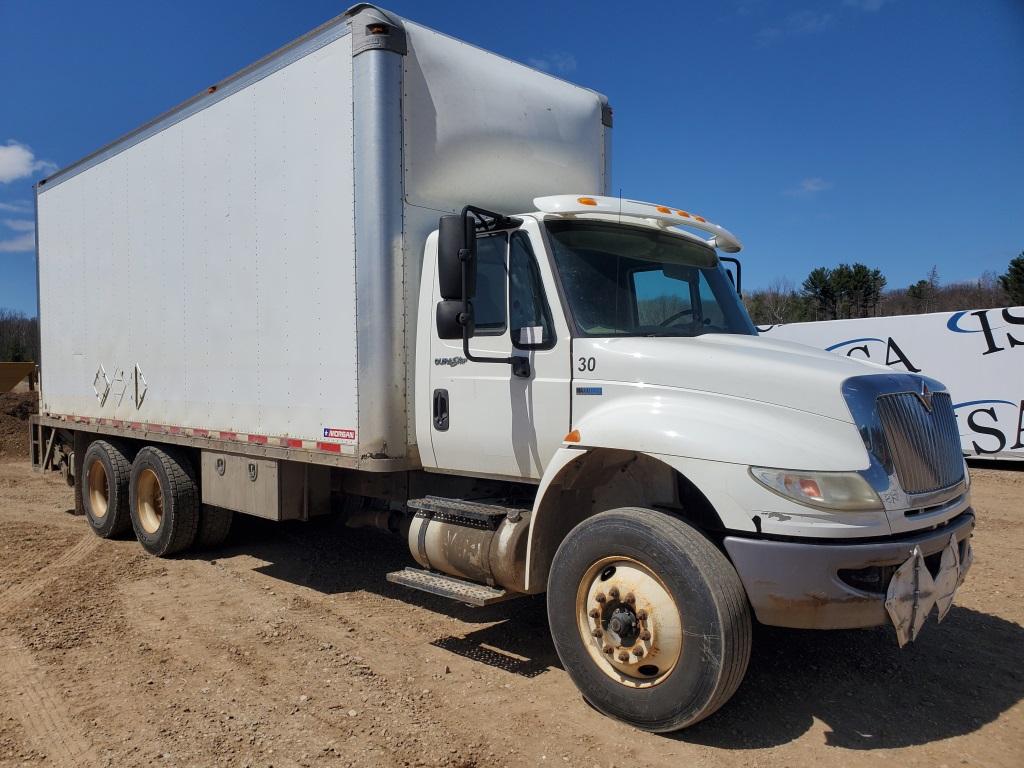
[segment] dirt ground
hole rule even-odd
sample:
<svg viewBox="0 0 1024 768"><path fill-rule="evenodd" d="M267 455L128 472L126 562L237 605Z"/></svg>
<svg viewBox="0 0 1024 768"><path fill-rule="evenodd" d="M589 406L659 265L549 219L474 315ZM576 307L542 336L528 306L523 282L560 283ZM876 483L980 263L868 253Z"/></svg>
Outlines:
<svg viewBox="0 0 1024 768"><path fill-rule="evenodd" d="M547 633L543 598L529 598L485 609L467 608L386 584L385 573L409 563L400 542L374 532L349 531L327 523L281 524L244 520L220 551L169 560L151 559L134 540L102 541L72 514L72 493L56 475L36 475L21 459L0 461L0 766L236 766L435 765L448 766L824 766L1024 766L1024 589L1019 569L1024 560L1024 530L1021 525L1024 472L977 470L973 486L980 521L975 540L976 563L951 615L941 627L932 619L918 643L900 652L890 629L828 633L758 629L748 676L733 700L709 720L671 737L646 734L603 718L585 704L560 666Z"/></svg>
<svg viewBox="0 0 1024 768"><path fill-rule="evenodd" d="M29 435L28 418L38 410L38 397L36 392L29 392L26 387L19 386L12 392L0 393L0 460L7 458L23 458L27 456Z"/></svg>

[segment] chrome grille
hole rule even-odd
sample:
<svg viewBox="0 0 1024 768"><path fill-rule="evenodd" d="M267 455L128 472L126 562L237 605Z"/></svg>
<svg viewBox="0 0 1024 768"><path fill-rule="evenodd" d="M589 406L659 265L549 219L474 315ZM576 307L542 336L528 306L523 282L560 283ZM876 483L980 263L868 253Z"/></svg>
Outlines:
<svg viewBox="0 0 1024 768"><path fill-rule="evenodd" d="M926 407L919 396L913 392L879 395L876 404L893 465L903 489L910 494L924 493L950 487L963 479L963 462L957 426L950 396L947 392L936 392L931 395L931 410Z"/></svg>

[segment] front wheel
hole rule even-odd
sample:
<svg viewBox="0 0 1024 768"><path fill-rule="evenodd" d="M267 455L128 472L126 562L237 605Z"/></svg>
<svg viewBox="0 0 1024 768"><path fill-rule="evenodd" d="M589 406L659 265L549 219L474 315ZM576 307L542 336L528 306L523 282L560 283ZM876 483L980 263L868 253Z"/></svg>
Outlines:
<svg viewBox="0 0 1024 768"><path fill-rule="evenodd" d="M732 696L744 676L751 651L751 621L743 586L728 559L694 528L675 518L645 508L621 508L601 513L580 523L561 544L552 563L547 592L549 624L560 660L585 698L599 711L647 731L664 732L685 728L712 714Z"/></svg>

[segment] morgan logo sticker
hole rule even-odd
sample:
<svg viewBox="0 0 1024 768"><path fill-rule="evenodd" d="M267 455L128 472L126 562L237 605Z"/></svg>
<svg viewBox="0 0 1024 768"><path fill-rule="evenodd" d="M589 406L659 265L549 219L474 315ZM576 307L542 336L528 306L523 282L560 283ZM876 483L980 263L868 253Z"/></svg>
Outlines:
<svg viewBox="0 0 1024 768"><path fill-rule="evenodd" d="M355 429L344 429L323 427L323 437L327 439L339 440L343 442L356 442L357 433Z"/></svg>

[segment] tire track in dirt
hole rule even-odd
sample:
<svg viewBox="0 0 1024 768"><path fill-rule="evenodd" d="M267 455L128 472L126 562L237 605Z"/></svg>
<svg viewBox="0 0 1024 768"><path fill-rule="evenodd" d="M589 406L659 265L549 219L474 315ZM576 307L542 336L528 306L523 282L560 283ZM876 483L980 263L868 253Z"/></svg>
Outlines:
<svg viewBox="0 0 1024 768"><path fill-rule="evenodd" d="M311 626L301 620L305 599L280 594L270 599L263 589L253 588L242 571L204 566L205 576L176 582L181 588L172 599L149 604L168 620L153 620L153 611L132 616L132 637L143 638L182 659L204 659L203 676L218 678L221 696L232 695L232 709L249 701L250 717L266 722L300 718L306 729L332 733L338 740L337 753L367 764L398 765L411 764L424 756L437 765L474 765L477 746L457 732L437 723L427 697L414 695L393 680L393 675L380 675L359 655L362 644L357 633L349 634L344 627ZM152 582L142 581L123 587L130 603L141 604L147 591L151 601L168 593ZM290 691L291 695L269 707L268 691ZM391 719L400 710L403 722L382 729L377 717ZM161 628L173 626L178 637L160 639ZM324 687L324 676L344 685L340 690ZM301 691L309 691L313 696L294 704ZM316 748L299 735L304 750ZM251 712L252 704L263 700L258 712ZM218 707L206 702L214 712Z"/></svg>
<svg viewBox="0 0 1024 768"><path fill-rule="evenodd" d="M0 635L0 696L6 699L28 738L36 749L48 755L56 766L83 766L95 764L96 756L90 744L81 734L60 693L48 680L32 654L18 637L8 630L1 630ZM90 534L84 537L31 577L0 594L0 617L32 597L60 575L61 571L80 562L98 547L100 540Z"/></svg>
<svg viewBox="0 0 1024 768"><path fill-rule="evenodd" d="M0 696L7 700L10 710L19 721L26 736L36 749L46 754L54 765L74 767L96 765L98 759L91 745L81 734L76 724L76 719L64 704L61 696L50 682L31 654L16 636L5 631L0 634Z"/></svg>
<svg viewBox="0 0 1024 768"><path fill-rule="evenodd" d="M12 587L0 595L0 615L4 614L40 590L53 579L57 577L59 571L77 563L86 557L99 546L101 539L89 534L63 553L35 575Z"/></svg>

